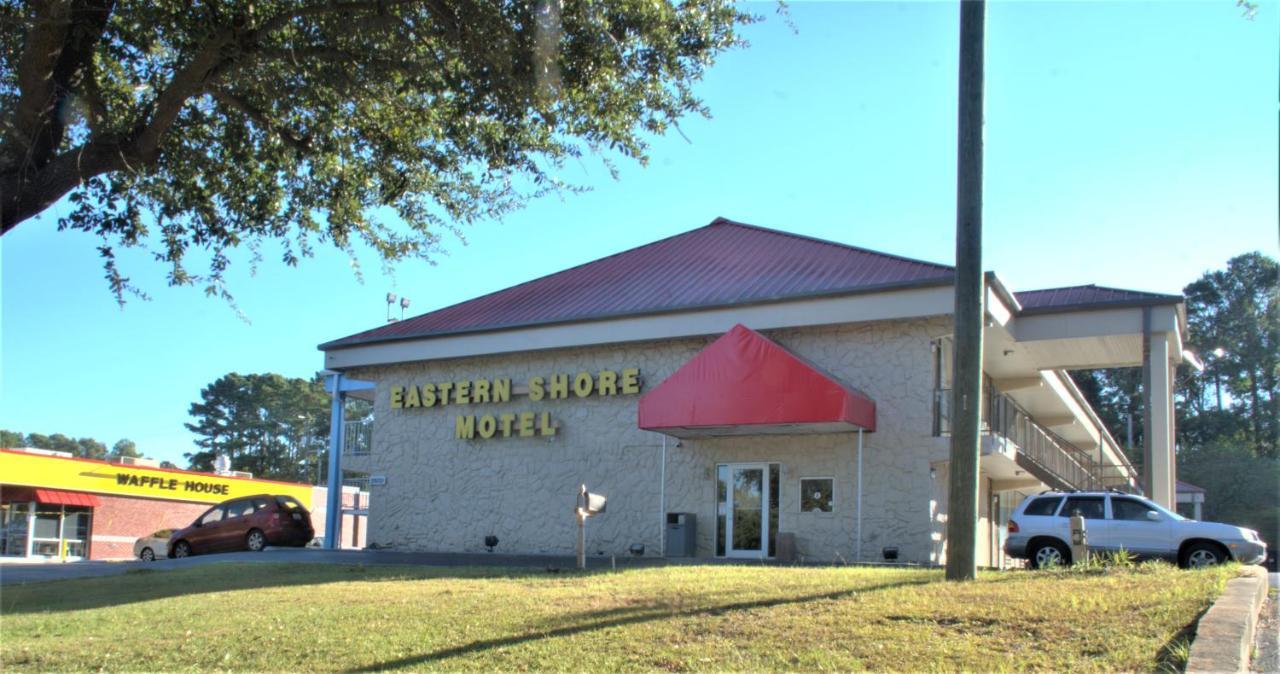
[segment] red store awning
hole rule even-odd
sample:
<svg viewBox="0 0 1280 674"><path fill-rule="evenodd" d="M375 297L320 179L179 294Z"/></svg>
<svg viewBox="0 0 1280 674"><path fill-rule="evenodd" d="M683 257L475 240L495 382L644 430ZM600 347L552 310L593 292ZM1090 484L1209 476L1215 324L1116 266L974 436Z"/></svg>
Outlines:
<svg viewBox="0 0 1280 674"><path fill-rule="evenodd" d="M44 488L6 487L3 491L3 498L4 502L25 501L35 501L42 504L90 507L98 507L101 503L96 496L86 493Z"/></svg>
<svg viewBox="0 0 1280 674"><path fill-rule="evenodd" d="M638 427L676 436L844 432L855 430L875 431L875 403L870 398L830 377L777 344L743 325L738 325L704 349L655 388L646 393L639 402Z"/></svg>
<svg viewBox="0 0 1280 674"><path fill-rule="evenodd" d="M36 502L53 505L96 507L100 505L99 499L95 496L87 493L40 488L35 488Z"/></svg>

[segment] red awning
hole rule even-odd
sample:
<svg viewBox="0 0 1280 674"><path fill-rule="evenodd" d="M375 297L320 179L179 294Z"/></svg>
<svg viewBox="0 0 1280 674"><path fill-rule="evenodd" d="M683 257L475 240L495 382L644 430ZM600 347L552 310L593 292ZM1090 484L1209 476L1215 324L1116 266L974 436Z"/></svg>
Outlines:
<svg viewBox="0 0 1280 674"><path fill-rule="evenodd" d="M100 503L97 497L86 493L40 488L33 489L36 501L43 504L72 506L97 507Z"/></svg>
<svg viewBox="0 0 1280 674"><path fill-rule="evenodd" d="M875 430L875 403L868 397L840 383L758 333L739 324L703 350L655 388L646 393L639 402L638 424L641 429L658 431L678 437L770 433L807 433Z"/></svg>

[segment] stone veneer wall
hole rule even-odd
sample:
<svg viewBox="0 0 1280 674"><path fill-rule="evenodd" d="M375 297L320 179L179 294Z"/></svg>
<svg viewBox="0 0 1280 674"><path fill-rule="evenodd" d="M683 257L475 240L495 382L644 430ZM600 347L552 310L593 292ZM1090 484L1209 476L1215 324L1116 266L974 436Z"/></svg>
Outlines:
<svg viewBox="0 0 1280 674"><path fill-rule="evenodd" d="M609 497L608 512L588 522L588 548L591 553L626 555L631 544L642 543L650 556L659 553L663 522L659 491L663 435L636 428L638 395L534 402L518 394L509 403L391 410L389 386L509 376L517 387L531 376L638 367L648 392L713 340L714 336L359 368L348 373L350 377L377 382L372 454L346 465L388 478L384 486L372 487L368 541L410 550L481 551L487 533L499 537L498 552L571 555L575 546L574 496L580 483ZM898 546L902 560L935 563L939 547L931 537L938 519L930 463L946 459L946 441L931 437L932 363L929 340L950 330L948 318L761 331L769 338L876 401L878 431L864 435L862 522L862 559L877 560L883 546ZM699 557L714 554L716 463L763 461L781 463L779 530L796 533L798 553L809 560L853 560L856 542L855 434L745 436L667 440L666 511L697 514ZM493 414L522 411L549 412L561 425L556 437L455 440L454 419L457 414ZM835 513L799 513L800 477L835 477Z"/></svg>

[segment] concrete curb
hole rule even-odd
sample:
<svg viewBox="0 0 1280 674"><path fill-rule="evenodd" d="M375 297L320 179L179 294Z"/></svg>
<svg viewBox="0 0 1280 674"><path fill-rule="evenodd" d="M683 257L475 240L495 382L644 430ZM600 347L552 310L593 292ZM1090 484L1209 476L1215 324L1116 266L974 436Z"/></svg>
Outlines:
<svg viewBox="0 0 1280 674"><path fill-rule="evenodd" d="M1247 566L1242 569L1240 577L1230 580L1223 593L1199 620L1185 670L1189 674L1228 672L1248 672L1258 618L1267 592L1267 574L1261 566Z"/></svg>

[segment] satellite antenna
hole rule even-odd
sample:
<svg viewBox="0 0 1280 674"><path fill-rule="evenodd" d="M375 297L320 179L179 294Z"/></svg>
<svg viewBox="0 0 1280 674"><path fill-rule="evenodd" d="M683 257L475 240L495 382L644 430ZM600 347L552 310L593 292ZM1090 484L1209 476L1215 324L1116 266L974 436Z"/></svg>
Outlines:
<svg viewBox="0 0 1280 674"><path fill-rule="evenodd" d="M401 297L400 301L400 305L401 313L400 319L403 320L405 310L409 307L410 303L409 298L405 297Z"/></svg>
<svg viewBox="0 0 1280 674"><path fill-rule="evenodd" d="M219 454L215 457L214 464L215 472L219 474L225 474L231 471L231 462L229 458L226 454Z"/></svg>
<svg viewBox="0 0 1280 674"><path fill-rule="evenodd" d="M395 293L388 292L386 296L387 310L387 322L390 323L397 321L391 314L392 305L396 302L397 297Z"/></svg>

